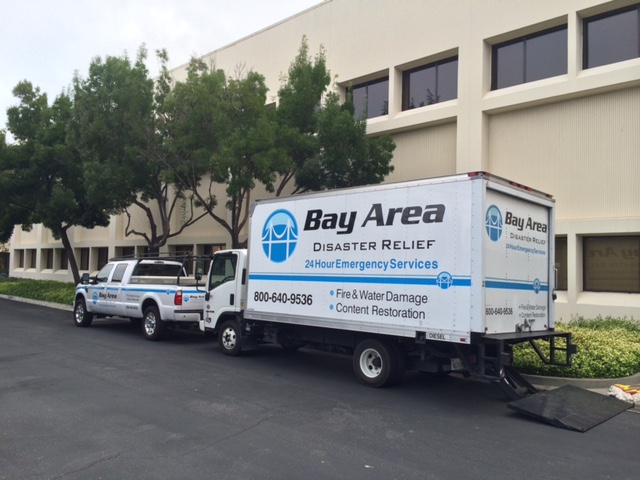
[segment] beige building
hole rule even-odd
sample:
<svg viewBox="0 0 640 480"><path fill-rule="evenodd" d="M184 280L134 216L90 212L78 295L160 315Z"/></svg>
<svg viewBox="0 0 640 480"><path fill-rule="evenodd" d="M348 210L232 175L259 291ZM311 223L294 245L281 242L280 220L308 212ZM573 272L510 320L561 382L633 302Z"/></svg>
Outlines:
<svg viewBox="0 0 640 480"><path fill-rule="evenodd" d="M567 320L574 315L640 317L640 71L640 3L636 0L456 0L329 0L205 56L230 73L240 64L264 74L274 100L282 78L306 34L312 54L325 47L328 65L342 94L351 86L357 111L367 113L369 134L390 133L397 144L392 181L485 170L551 194L557 199L556 234L558 277L557 317ZM43 227L26 233L17 228L11 243L10 275L71 280L62 248ZM125 217L115 217L109 227L91 230L75 229L72 236L81 270L94 271L111 256L142 251L142 240L124 235ZM169 251L210 252L229 243L225 233L206 218L170 243ZM184 66L173 72L178 81L186 75Z"/></svg>

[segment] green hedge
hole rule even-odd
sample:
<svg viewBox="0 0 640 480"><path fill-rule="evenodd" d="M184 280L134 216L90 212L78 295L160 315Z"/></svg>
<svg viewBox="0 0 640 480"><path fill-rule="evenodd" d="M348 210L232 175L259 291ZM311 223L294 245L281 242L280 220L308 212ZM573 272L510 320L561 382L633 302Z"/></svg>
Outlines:
<svg viewBox="0 0 640 480"><path fill-rule="evenodd" d="M0 294L8 295L25 298L63 304L72 305L75 292L75 284L44 280L21 279L10 277L0 279Z"/></svg>
<svg viewBox="0 0 640 480"><path fill-rule="evenodd" d="M617 378L633 375L640 372L640 323L634 320L615 318L610 317L590 319L579 317L567 323L556 323L556 332L571 332L573 343L577 345L578 351L573 358L573 366L568 368L545 366L528 343L516 345L514 349L514 364L519 373L550 376L577 378ZM542 350L548 354L548 344L544 342L538 342Z"/></svg>

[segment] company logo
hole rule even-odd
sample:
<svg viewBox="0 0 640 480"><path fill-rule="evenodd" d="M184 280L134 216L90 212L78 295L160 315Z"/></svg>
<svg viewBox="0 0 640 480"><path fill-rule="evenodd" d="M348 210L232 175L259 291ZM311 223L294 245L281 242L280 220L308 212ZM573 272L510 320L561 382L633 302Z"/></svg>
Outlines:
<svg viewBox="0 0 640 480"><path fill-rule="evenodd" d="M503 228L503 220L502 215L498 207L492 204L487 210L485 218L486 232L490 239L495 242L499 240L502 234Z"/></svg>
<svg viewBox="0 0 640 480"><path fill-rule="evenodd" d="M99 296L98 292L94 291L92 297L93 303L94 305L98 303L99 297Z"/></svg>
<svg viewBox="0 0 640 480"><path fill-rule="evenodd" d="M436 284L442 289L446 289L450 288L453 284L453 279L451 275L447 272L442 272L437 276L436 280Z"/></svg>
<svg viewBox="0 0 640 480"><path fill-rule="evenodd" d="M541 285L540 279L536 278L533 283L533 289L536 294L538 294L541 290L542 286Z"/></svg>
<svg viewBox="0 0 640 480"><path fill-rule="evenodd" d="M281 209L272 213L267 219L262 230L262 246L265 254L273 263L282 263L291 257L296 247L298 239L298 226L295 217L287 210Z"/></svg>

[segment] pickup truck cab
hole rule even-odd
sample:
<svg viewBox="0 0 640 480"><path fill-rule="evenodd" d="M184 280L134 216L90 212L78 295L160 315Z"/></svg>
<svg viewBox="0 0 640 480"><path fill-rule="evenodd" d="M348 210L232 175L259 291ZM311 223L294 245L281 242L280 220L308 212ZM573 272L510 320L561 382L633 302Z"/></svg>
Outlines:
<svg viewBox="0 0 640 480"><path fill-rule="evenodd" d="M117 317L129 318L133 324L141 324L143 334L147 340L160 340L165 334L168 326L197 326L202 317L205 292L198 289L199 273L194 277L187 276L183 261L157 258L143 259L115 259L106 264L94 278L85 273L76 289L74 304L74 321L77 327L87 327L91 325L94 318Z"/></svg>

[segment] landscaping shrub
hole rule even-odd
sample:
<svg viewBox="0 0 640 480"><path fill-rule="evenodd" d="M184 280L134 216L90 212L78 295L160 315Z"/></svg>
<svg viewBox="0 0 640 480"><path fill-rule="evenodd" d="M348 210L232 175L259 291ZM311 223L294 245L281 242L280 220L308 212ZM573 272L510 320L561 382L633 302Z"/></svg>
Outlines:
<svg viewBox="0 0 640 480"><path fill-rule="evenodd" d="M75 286L73 283L67 283L47 280L20 279L12 277L0 279L0 294L9 295L18 297L70 305L74 302Z"/></svg>
<svg viewBox="0 0 640 480"><path fill-rule="evenodd" d="M586 319L578 317L567 323L556 323L556 331L563 332L571 332L573 341L578 347L578 353L573 356L573 366L569 368L545 366L528 343L516 345L514 349L514 365L520 373L550 376L555 376L577 378L615 378L629 376L640 372L640 323L634 320L608 317L604 318ZM544 342L539 342L540 349L548 354L548 344Z"/></svg>

